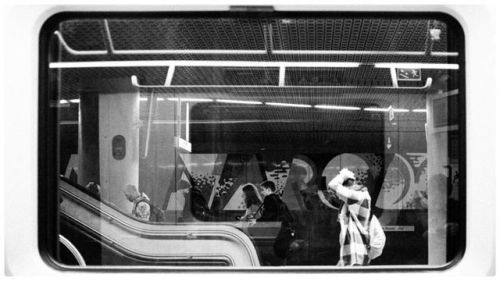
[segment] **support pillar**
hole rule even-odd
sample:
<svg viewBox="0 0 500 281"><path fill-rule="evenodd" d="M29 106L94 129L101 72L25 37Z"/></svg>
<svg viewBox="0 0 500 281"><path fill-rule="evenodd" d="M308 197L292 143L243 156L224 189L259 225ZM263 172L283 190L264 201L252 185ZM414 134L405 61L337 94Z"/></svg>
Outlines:
<svg viewBox="0 0 500 281"><path fill-rule="evenodd" d="M133 185L138 187L139 181L139 90L131 86L129 79L111 79L106 81L106 86L102 87L99 96L99 159L100 181L103 192L102 198L126 213L130 212L132 208L132 203L128 201L123 192L123 188L128 185Z"/></svg>

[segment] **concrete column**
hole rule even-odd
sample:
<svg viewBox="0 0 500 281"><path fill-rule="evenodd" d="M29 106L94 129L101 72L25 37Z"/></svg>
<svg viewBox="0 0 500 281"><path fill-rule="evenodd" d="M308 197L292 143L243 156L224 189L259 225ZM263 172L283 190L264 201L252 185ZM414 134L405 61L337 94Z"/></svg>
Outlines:
<svg viewBox="0 0 500 281"><path fill-rule="evenodd" d="M81 92L80 98L79 111L78 156L78 173L77 175L79 184L85 186L91 181L95 182L100 184L99 167L99 120L98 111L99 95L96 93L91 91Z"/></svg>
<svg viewBox="0 0 500 281"><path fill-rule="evenodd" d="M445 226L447 221L447 171L445 167L448 163L448 130L446 126L439 126L434 117L436 116L434 110L438 111L446 110L447 106L446 97L440 98L443 94L439 92L427 95L427 121L426 128L427 152L428 200L428 261L429 265L444 265L446 262L446 230ZM440 103L445 102L442 106L436 107L435 103L437 99L440 99ZM439 112L439 115L445 114L447 116L446 112Z"/></svg>
<svg viewBox="0 0 500 281"><path fill-rule="evenodd" d="M119 209L127 213L131 211L132 207L132 203L127 200L123 192L123 188L129 184L139 186L139 93L137 89L131 86L129 79L117 79L115 80L107 80L99 95L99 153L100 181L103 192L103 199L113 204Z"/></svg>

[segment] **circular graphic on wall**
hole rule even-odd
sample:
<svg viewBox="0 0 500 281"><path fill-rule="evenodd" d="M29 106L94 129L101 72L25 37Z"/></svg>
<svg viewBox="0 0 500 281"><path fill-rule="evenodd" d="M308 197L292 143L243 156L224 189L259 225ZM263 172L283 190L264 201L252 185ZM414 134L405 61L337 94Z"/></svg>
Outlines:
<svg viewBox="0 0 500 281"><path fill-rule="evenodd" d="M303 182L307 184L308 183L313 179L314 175L314 171L312 166L305 160L298 158L294 158L292 162L291 173L290 171L290 176L300 177L303 181Z"/></svg>
<svg viewBox="0 0 500 281"><path fill-rule="evenodd" d="M323 171L322 176L326 177L326 182L327 184L338 174L341 169L347 168L355 173L356 179L356 183L364 185L368 176L369 167L365 161L359 156L355 154L348 153L344 153L336 156L327 164Z"/></svg>
<svg viewBox="0 0 500 281"><path fill-rule="evenodd" d="M408 161L399 154L395 154L393 159L387 168L383 184L382 185L381 190L376 203L376 207L384 209L404 209L404 204L403 200L407 195L413 182L415 181L412 167Z"/></svg>

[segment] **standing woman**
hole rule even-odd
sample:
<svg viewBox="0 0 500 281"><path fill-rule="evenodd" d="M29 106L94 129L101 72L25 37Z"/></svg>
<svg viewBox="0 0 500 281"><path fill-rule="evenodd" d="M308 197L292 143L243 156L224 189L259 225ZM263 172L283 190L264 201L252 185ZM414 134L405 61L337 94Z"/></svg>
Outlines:
<svg viewBox="0 0 500 281"><path fill-rule="evenodd" d="M338 263L339 266L368 265L370 260L368 255L369 247L369 225L371 198L366 187L354 183L355 179L353 172L345 168L340 171L340 172L335 178L330 181L328 188L335 192L339 198L343 201L343 205L339 214L338 218L341 228L339 236L340 250L340 259Z"/></svg>
<svg viewBox="0 0 500 281"><path fill-rule="evenodd" d="M257 212L262 202L258 194L257 187L251 183L247 183L242 187L246 210L245 214L240 219L240 220L244 220L257 219Z"/></svg>

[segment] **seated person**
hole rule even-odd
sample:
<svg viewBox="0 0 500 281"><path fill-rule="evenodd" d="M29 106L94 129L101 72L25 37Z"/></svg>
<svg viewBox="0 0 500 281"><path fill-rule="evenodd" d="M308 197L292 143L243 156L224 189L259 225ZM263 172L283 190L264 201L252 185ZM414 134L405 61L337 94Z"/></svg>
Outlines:
<svg viewBox="0 0 500 281"><path fill-rule="evenodd" d="M239 219L243 221L249 220L256 219L261 215L257 213L262 203L262 201L259 196L257 191L257 187L250 183L248 183L243 186L242 191L243 189L243 195L246 209L245 214Z"/></svg>
<svg viewBox="0 0 500 281"><path fill-rule="evenodd" d="M159 222L164 221L164 212L160 209L153 205L150 201L149 197L144 193L140 193L137 187L129 184L124 189L124 193L126 197L129 201L133 203L132 211L132 215L137 218L141 220L155 222Z"/></svg>

